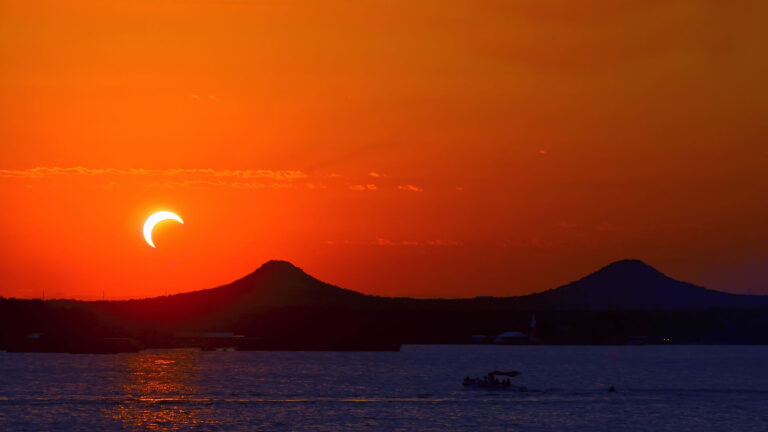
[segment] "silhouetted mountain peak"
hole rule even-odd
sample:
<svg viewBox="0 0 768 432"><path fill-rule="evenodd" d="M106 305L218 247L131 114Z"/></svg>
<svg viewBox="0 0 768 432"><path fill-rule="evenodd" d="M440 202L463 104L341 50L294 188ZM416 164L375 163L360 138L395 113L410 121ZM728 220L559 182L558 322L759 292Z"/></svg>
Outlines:
<svg viewBox="0 0 768 432"><path fill-rule="evenodd" d="M337 302L350 296L357 297L365 297L364 295L325 283L308 274L302 269L287 261L279 260L270 260L248 275L221 288L231 292L238 292L246 296L240 298L262 304L321 304Z"/></svg>
<svg viewBox="0 0 768 432"><path fill-rule="evenodd" d="M582 279L603 280L610 281L616 283L641 280L646 281L664 279L673 280L650 265L638 259L625 259L611 263L588 276Z"/></svg>
<svg viewBox="0 0 768 432"><path fill-rule="evenodd" d="M643 261L638 259L623 259L610 263L602 268L601 270L620 270L643 271L649 271L658 272L656 269Z"/></svg>
<svg viewBox="0 0 768 432"><path fill-rule="evenodd" d="M264 285L288 286L312 284L314 282L319 282L318 280L309 275L300 268L287 261L276 260L272 260L266 262L255 270L238 280L234 282L243 288L250 287L254 288L259 287L264 288Z"/></svg>
<svg viewBox="0 0 768 432"><path fill-rule="evenodd" d="M117 312L124 310L134 316L166 322L177 320L187 320L204 322L215 317L233 322L260 311L291 307L356 307L369 304L372 298L363 294L325 283L311 276L298 267L287 261L272 260L265 263L249 274L228 284L214 288L177 294L170 296L128 301L111 302L107 306ZM131 309L133 304L142 304L137 309Z"/></svg>
<svg viewBox="0 0 768 432"><path fill-rule="evenodd" d="M583 278L556 290L579 298L580 302L587 302L585 306L601 304L610 308L620 306L627 306L649 302L665 303L669 299L688 295L704 289L672 279L644 262L636 259L626 259L614 262Z"/></svg>
<svg viewBox="0 0 768 432"><path fill-rule="evenodd" d="M527 300L537 307L545 309L596 310L617 310L638 309L649 310L698 309L717 307L750 307L752 300L748 297L713 291L669 277L642 261L635 259L626 259L614 262L585 277L564 286L541 293L527 296Z"/></svg>
<svg viewBox="0 0 768 432"><path fill-rule="evenodd" d="M251 276L257 275L273 277L284 279L285 278L291 279L292 278L312 278L300 268L287 261L279 260L270 260L259 267L246 277L247 278Z"/></svg>
<svg viewBox="0 0 768 432"><path fill-rule="evenodd" d="M288 261L280 260L270 260L260 266L257 270L272 271L278 271L293 272L298 271L304 273L301 269Z"/></svg>

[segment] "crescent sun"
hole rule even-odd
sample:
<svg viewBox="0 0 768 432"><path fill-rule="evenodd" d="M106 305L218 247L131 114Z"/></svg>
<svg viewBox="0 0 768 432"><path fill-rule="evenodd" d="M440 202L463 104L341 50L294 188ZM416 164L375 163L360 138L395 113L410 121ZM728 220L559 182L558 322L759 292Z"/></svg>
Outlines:
<svg viewBox="0 0 768 432"><path fill-rule="evenodd" d="M183 224L183 220L177 215L169 211L158 211L147 218L144 224L143 229L143 233L145 241L152 247L155 248L155 246L152 240L152 232L155 226L159 223L165 220L173 220Z"/></svg>

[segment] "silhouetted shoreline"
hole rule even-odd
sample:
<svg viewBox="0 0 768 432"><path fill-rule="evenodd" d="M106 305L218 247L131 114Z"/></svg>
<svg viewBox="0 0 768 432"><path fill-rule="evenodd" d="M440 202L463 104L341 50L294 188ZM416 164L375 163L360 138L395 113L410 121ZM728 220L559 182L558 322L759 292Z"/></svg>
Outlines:
<svg viewBox="0 0 768 432"><path fill-rule="evenodd" d="M706 289L672 279L637 260L624 260L609 265L583 279L556 289L520 297L459 299L420 299L375 297L325 284L287 262L271 261L247 276L223 287L149 299L120 301L97 301L0 299L0 349L11 351L69 352L123 352L149 348L197 347L203 349L397 351L402 344L527 343L556 344L768 344L768 297L730 294Z"/></svg>

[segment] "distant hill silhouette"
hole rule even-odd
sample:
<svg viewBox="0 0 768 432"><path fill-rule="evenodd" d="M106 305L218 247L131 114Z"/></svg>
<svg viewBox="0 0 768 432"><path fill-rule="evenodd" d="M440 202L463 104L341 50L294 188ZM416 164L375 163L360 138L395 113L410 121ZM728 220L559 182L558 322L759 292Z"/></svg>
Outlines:
<svg viewBox="0 0 768 432"><path fill-rule="evenodd" d="M138 309L140 314L159 319L168 318L174 319L187 317L196 319L222 311L231 314L234 308L242 311L280 307L378 307L385 305L435 306L462 303L492 303L502 308L532 310L574 310L597 311L646 310L683 310L721 308L752 309L768 308L768 296L740 295L711 290L671 278L640 260L628 259L614 262L583 278L569 284L547 291L521 296L472 299L419 299L376 297L341 288L320 281L289 262L275 260L267 262L250 274L229 284L214 288L162 297L123 301L95 302L116 311Z"/></svg>
<svg viewBox="0 0 768 432"><path fill-rule="evenodd" d="M630 259L614 262L583 278L561 287L540 293L519 297L519 306L529 309L552 310L579 310L602 311L635 310L684 310L718 308L735 308L739 309L768 308L768 296L740 295L711 290L668 277L651 266L639 260Z"/></svg>
<svg viewBox="0 0 768 432"><path fill-rule="evenodd" d="M319 281L287 261L272 260L264 264L253 272L242 278L228 284L219 287L167 296L135 300L95 302L99 307L127 318L143 319L164 322L173 322L190 320L197 321L225 315L232 320L251 313L269 309L291 307L358 307L366 304L375 298L357 292L341 288Z"/></svg>
<svg viewBox="0 0 768 432"><path fill-rule="evenodd" d="M391 349L403 343L468 343L475 334L496 335L509 330L528 332L531 314L537 313L536 336L547 343L622 344L630 340L669 341L692 343L768 343L768 297L732 294L710 290L670 278L640 260L623 260L611 264L577 281L549 291L517 297L481 297L470 299L423 299L376 297L344 289L319 281L292 264L284 261L269 261L245 277L220 287L168 296L137 300L88 302L64 300L53 301L0 299L0 348L20 350L51 350L77 352L122 350L126 339L144 347L204 346L203 342L187 335L208 332L231 332L245 337L236 341L241 348L256 349ZM29 338L30 333L46 335L38 340Z"/></svg>
<svg viewBox="0 0 768 432"><path fill-rule="evenodd" d="M212 294L240 301L245 300L263 306L310 305L314 306L351 304L369 298L365 294L337 287L323 282L309 275L291 263L286 261L273 260L264 264L250 274L229 284L216 288L172 296L182 300L194 297L205 297Z"/></svg>

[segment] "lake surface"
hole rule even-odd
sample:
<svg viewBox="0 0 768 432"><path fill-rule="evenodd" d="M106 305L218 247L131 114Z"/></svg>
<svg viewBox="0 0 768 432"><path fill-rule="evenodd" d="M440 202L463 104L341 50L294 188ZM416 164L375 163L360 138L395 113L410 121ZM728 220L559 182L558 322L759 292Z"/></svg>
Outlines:
<svg viewBox="0 0 768 432"><path fill-rule="evenodd" d="M152 351L135 354L95 355L0 353L0 430L98 431L119 430L182 431L192 430L269 431L311 430L316 431L416 431L562 431L575 430L768 431L768 346L415 346L411 345L396 353L282 352L203 352L191 350ZM460 383L466 375L479 376L493 370L521 370L522 374L512 381L540 392L525 393L464 389ZM606 391L613 384L617 393Z"/></svg>

